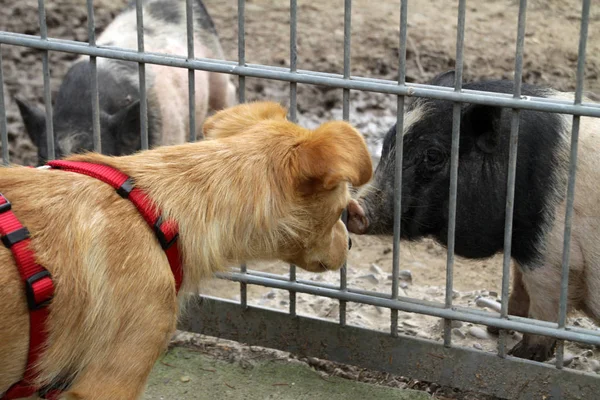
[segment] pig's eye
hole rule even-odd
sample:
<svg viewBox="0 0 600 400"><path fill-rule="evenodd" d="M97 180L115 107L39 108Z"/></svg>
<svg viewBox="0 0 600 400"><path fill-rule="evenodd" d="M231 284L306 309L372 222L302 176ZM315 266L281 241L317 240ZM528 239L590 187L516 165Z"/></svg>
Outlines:
<svg viewBox="0 0 600 400"><path fill-rule="evenodd" d="M439 165L444 161L444 157L441 151L430 149L425 153L425 161L428 167L435 167Z"/></svg>

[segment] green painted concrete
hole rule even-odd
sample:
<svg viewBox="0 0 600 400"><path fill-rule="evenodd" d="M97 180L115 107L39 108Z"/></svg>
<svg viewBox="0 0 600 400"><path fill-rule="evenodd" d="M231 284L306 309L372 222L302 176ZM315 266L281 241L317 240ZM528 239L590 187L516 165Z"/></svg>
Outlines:
<svg viewBox="0 0 600 400"><path fill-rule="evenodd" d="M149 379L143 400L180 400L196 399L218 400L222 399L233 400L341 400L430 400L431 396L423 392L411 390L404 390L351 381L336 377L321 377L318 373L307 366L299 363L291 363L284 360L271 360L253 361L250 366L246 363L222 361L184 347L174 347L155 366Z"/></svg>

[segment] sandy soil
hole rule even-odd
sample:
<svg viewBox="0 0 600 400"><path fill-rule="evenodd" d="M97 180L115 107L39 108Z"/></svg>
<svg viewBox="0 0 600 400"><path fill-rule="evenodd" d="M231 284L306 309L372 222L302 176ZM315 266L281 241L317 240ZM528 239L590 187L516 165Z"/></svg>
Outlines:
<svg viewBox="0 0 600 400"><path fill-rule="evenodd" d="M544 84L563 90L574 90L581 3L574 0L529 0L524 60L524 80L531 83ZM479 0L468 2L465 39L465 76L468 80L482 78L512 78L514 58L518 5L516 0ZM430 0L410 3L408 20L407 77L410 82L424 82L436 74L454 67L457 2ZM392 79L397 77L399 45L399 0L381 2L354 0L352 14L351 70L353 75ZM343 72L343 0L317 2L298 0L298 68L339 73ZM31 164L36 151L26 136L13 97L18 95L43 107L43 90L41 54L34 50L2 45L4 86L12 162ZM246 58L249 63L289 66L289 2L273 0L248 0L246 6ZM403 245L401 252L401 269L410 271L411 280L401 281L401 295L443 302L446 259L446 251L429 240L407 246ZM388 293L391 289L391 242L390 238L356 237L348 264L348 286ZM351 96L351 120L365 136L377 161L382 136L395 119L396 100L393 96L352 91ZM456 260L454 272L455 303L473 307L478 295L496 299L501 285L501 256L482 262ZM342 90L298 84L298 109L300 123L312 127L326 120L341 117ZM84 0L54 0L47 3L48 36L66 39L87 40L86 6ZM237 59L237 1L204 0L214 19L228 60ZM31 34L39 34L36 0L9 0L8 6L0 8L0 29ZM588 39L585 89L600 94L600 9L592 7ZM348 323L380 330L389 329L389 311L356 304L348 304ZM247 99L272 99L289 105L289 83L247 78ZM434 318L403 313L400 326L405 334L441 339L440 322ZM496 338L485 333L485 327L456 325L453 338L455 343L495 351ZM299 313L334 319L338 317L337 303L328 299L298 295ZM600 370L600 351L568 343L569 367L586 370ZM288 307L287 293L260 287L249 287L249 303L284 309ZM99 33L124 4L126 0L96 0L96 25ZM54 53L50 56L52 89L54 94L74 55ZM238 299L239 286L222 280L207 282L204 293ZM300 272L299 278L339 284L338 273L318 275ZM287 274L287 268L279 262L249 266L268 272ZM592 327L590 320L575 314L569 322ZM518 338L511 337L510 346Z"/></svg>

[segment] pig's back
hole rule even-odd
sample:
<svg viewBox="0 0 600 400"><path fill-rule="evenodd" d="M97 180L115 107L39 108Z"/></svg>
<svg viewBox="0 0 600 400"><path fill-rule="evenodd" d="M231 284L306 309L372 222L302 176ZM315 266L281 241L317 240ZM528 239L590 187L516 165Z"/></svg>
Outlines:
<svg viewBox="0 0 600 400"><path fill-rule="evenodd" d="M143 3L144 47L146 51L176 54L182 56L187 56L187 39L186 6L184 1L174 0L148 0ZM96 40L99 45L120 47L130 49L137 49L137 19L135 7L128 7L113 20ZM212 20L200 0L195 0L194 5L194 36L195 47L201 45L207 49L203 51L208 57L223 58L223 54Z"/></svg>

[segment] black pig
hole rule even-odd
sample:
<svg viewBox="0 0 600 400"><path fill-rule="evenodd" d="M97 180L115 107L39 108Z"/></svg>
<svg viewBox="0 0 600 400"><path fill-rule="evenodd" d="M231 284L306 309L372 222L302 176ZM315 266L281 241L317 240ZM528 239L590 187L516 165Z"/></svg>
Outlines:
<svg viewBox="0 0 600 400"><path fill-rule="evenodd" d="M513 223L512 256L517 266L509 306L509 314L556 322L558 315L564 223L572 116L523 110L520 116ZM473 259L487 258L503 250L511 110L485 105L463 104L460 128L455 247L456 255ZM403 145L401 238L409 240L431 237L443 245L447 243L452 117L453 102L430 99L416 99L409 104L404 116ZM600 320L600 221L596 216L600 210L600 192L597 188L600 180L600 123L598 119L581 117L578 168L571 247L569 291L569 306L584 310L596 321ZM381 156L370 187L358 193L358 198L349 205L348 229L353 233L389 235L393 234L393 208L396 126L385 135ZM510 352L514 356L542 361L552 357L555 339L527 334ZM498 80L467 83L462 86L467 89L513 93L513 81ZM523 84L522 95L572 99L574 94ZM455 72L449 71L434 78L430 84L453 87Z"/></svg>

